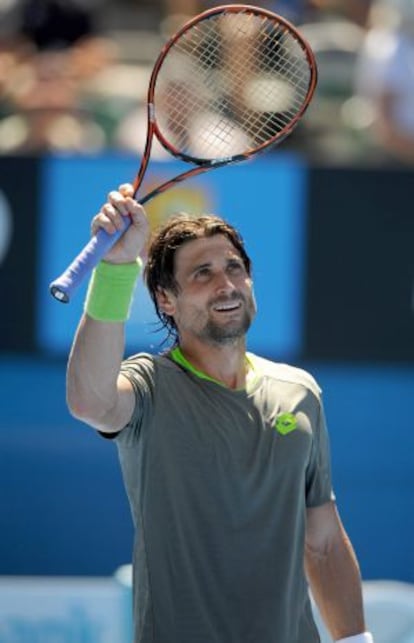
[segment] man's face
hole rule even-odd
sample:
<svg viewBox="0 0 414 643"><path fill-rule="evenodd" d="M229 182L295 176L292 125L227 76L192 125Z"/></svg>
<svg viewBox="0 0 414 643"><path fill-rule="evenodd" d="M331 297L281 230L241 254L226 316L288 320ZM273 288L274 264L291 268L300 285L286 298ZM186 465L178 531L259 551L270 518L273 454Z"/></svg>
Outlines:
<svg viewBox="0 0 414 643"><path fill-rule="evenodd" d="M256 312L256 306L254 298L251 279L247 273L240 255L226 236L219 234L211 237L192 240L182 245L177 251L175 257L175 275L178 286L178 293L164 292L160 297L160 304L163 311L174 318L181 341L194 337L204 342L219 345L231 344L245 335Z"/></svg>

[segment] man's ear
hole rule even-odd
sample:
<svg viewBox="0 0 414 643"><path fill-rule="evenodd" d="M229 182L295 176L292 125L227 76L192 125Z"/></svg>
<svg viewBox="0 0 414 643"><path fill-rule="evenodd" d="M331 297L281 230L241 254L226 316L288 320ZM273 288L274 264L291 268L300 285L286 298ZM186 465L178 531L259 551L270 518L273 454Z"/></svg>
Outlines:
<svg viewBox="0 0 414 643"><path fill-rule="evenodd" d="M174 295L170 291L163 289L158 289L156 296L158 306L161 311L169 316L174 316L176 308L175 305L175 299Z"/></svg>

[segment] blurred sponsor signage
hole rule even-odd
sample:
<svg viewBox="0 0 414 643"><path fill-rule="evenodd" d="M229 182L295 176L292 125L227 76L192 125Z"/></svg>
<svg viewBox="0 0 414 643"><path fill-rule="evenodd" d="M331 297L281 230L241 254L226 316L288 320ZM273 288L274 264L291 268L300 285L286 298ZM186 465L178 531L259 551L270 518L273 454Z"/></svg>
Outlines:
<svg viewBox="0 0 414 643"><path fill-rule="evenodd" d="M6 643L50 643L59 641L59 643L127 643L130 639L130 624L131 598L130 593L112 578L38 578L2 577L0 581L0 641Z"/></svg>
<svg viewBox="0 0 414 643"><path fill-rule="evenodd" d="M282 155L221 169L183 183L153 200L147 207L149 217L154 228L174 212L185 211L196 214L208 212L218 214L240 229L253 260L255 289L259 312L248 337L249 350L279 358L295 357L300 351L302 334L302 290L304 259L304 208L306 172L296 158ZM48 158L43 165L41 257L38 276L38 299L37 340L41 349L54 354L66 354L82 311L86 285L80 288L70 304L59 304L48 293L48 283L61 273L89 239L90 220L105 200L108 192L133 177L137 168L137 159L115 156L105 156L97 158ZM164 334L156 332L158 326L149 297L142 282L138 284L127 332L127 350L156 352L163 349ZM151 187L183 170L182 164L175 162L153 163L148 181Z"/></svg>

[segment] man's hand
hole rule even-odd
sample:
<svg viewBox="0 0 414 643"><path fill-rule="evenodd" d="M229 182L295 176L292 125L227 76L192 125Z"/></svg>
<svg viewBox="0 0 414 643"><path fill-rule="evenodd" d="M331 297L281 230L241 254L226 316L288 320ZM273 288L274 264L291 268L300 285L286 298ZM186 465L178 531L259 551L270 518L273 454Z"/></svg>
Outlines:
<svg viewBox="0 0 414 643"><path fill-rule="evenodd" d="M134 262L144 249L149 235L149 223L144 209L133 197L133 187L129 184L122 184L117 191L111 191L108 196L108 200L102 207L99 213L93 218L91 228L92 235L96 234L99 229L103 229L109 234L113 234L117 231L123 229L124 217L129 217L131 225L104 257L105 262L117 264Z"/></svg>

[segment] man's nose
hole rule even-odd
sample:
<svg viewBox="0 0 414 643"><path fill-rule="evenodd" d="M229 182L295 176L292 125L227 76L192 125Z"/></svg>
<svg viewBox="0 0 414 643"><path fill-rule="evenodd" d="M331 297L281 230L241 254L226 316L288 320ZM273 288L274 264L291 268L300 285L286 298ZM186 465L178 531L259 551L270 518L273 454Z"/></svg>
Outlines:
<svg viewBox="0 0 414 643"><path fill-rule="evenodd" d="M218 293L228 293L234 291L235 287L233 282L229 276L225 271L221 271L216 275L215 286Z"/></svg>

